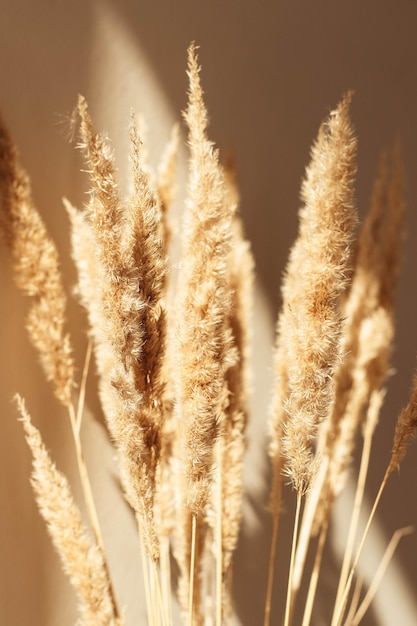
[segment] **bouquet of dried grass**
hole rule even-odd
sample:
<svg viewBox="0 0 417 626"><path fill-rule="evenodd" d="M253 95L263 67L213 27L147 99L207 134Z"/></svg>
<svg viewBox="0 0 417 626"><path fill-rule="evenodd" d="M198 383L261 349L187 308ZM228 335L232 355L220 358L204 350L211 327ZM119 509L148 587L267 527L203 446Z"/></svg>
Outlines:
<svg viewBox="0 0 417 626"><path fill-rule="evenodd" d="M238 197L233 179L207 135L207 116L200 82L196 48L191 45L188 58L189 100L185 118L189 134L189 180L182 232L182 253L174 301L167 289L170 230L169 212L175 188L175 164L178 134L175 130L157 176L149 170L133 113L130 128L132 192L126 200L120 197L113 156L106 138L95 132L85 100L79 97L80 142L91 184L90 200L81 211L65 201L71 225L72 254L78 270L78 294L90 324L89 349L77 397L70 338L65 329L65 296L61 281L57 252L31 199L30 182L19 162L17 151L3 124L0 130L1 229L12 256L17 284L32 300L27 327L47 377L69 415L88 517L84 522L66 480L53 463L21 397L16 399L33 460L32 482L40 511L78 597L80 624L107 626L126 623L114 592L82 448L80 432L85 400L85 381L91 347L95 355L100 397L108 428L117 451L124 493L136 517L143 558L149 626L172 626L170 559L174 557L179 571L177 590L184 625L194 626L231 624L232 616L232 572L241 516L242 474L248 406L249 375L248 371L253 261L237 212ZM285 609L284 626L294 624L295 606L303 606L302 626L310 625L333 504L344 485L359 431L363 439L359 478L331 626L359 624L372 599L379 580L401 536L410 531L404 528L394 535L373 584L365 594L355 582L358 561L381 495L391 473L401 462L417 424L417 384L398 419L391 456L364 533L358 537L358 526L373 436L384 397L393 332L393 302L400 262L404 206L401 162L398 149L382 157L370 209L361 228L353 255L357 224L354 189L357 145L349 117L350 94L346 96L320 127L302 189L299 232L289 258L282 285L282 308L278 318L270 419L270 455L273 471L270 504L273 522L264 626L270 623L272 607L281 602ZM283 483L287 477L297 495L287 590L277 599L272 592ZM307 555L314 546L315 553L305 592L300 593Z"/></svg>

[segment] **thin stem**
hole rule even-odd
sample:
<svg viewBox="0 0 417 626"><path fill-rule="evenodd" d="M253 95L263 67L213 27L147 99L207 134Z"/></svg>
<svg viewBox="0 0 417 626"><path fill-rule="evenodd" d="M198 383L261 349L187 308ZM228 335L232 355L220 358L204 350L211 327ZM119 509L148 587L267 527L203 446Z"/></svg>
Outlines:
<svg viewBox="0 0 417 626"><path fill-rule="evenodd" d="M152 609L151 595L150 584L150 577L147 564L146 555L146 549L144 545L143 536L141 529L141 522L137 516L137 521L139 533L141 560L143 576L145 595L147 614L149 626L155 626L154 621L154 617Z"/></svg>
<svg viewBox="0 0 417 626"><path fill-rule="evenodd" d="M348 579L341 599L338 606L335 605L331 626L340 626L347 603L348 594L349 594L353 579L370 527L374 518L378 505L387 482L389 476L388 472L386 472L381 484L369 517L354 561L352 565Z"/></svg>
<svg viewBox="0 0 417 626"><path fill-rule="evenodd" d="M348 614L345 622L345 626L350 626L352 620L358 608L361 593L363 585L363 577L358 575L355 585L351 600Z"/></svg>
<svg viewBox="0 0 417 626"><path fill-rule="evenodd" d="M269 626L270 622L273 586L275 570L276 555L281 503L282 493L282 473L281 475L282 464L280 461L276 461L273 466L274 468L271 498L271 506L273 517L273 522L269 561L267 588L265 604L264 621L264 626Z"/></svg>
<svg viewBox="0 0 417 626"><path fill-rule="evenodd" d="M206 562L206 566L203 573L204 579L203 585L205 586L205 592L202 599L203 607L203 613L205 616L205 623L209 626L214 626L215 622L216 605L215 592L216 594L215 583L215 574L212 573L216 571L216 555L215 550L209 550L209 557ZM214 529L210 528L208 532L208 542L212 543L211 535Z"/></svg>
<svg viewBox="0 0 417 626"><path fill-rule="evenodd" d="M156 562L151 559L151 566L153 571L156 589L157 602L155 604L160 607L159 614L162 618L162 626L168 626L168 617L166 612L164 603L162 593L160 578Z"/></svg>
<svg viewBox="0 0 417 626"><path fill-rule="evenodd" d="M302 626L307 626L310 624L314 602L322 560L327 533L329 520L328 516L322 526L317 547L313 569L310 579L309 587L305 607Z"/></svg>
<svg viewBox="0 0 417 626"><path fill-rule="evenodd" d="M192 518L192 526L191 549L190 570L190 574L189 605L189 626L192 626L193 622L193 607L194 585L194 578L195 560L196 538L196 528L197 522L196 517L193 513Z"/></svg>
<svg viewBox="0 0 417 626"><path fill-rule="evenodd" d="M401 538L414 532L413 527L407 527L398 530L394 533L374 576L367 592L353 618L348 624L351 626L358 626L372 602L377 590L398 545Z"/></svg>
<svg viewBox="0 0 417 626"><path fill-rule="evenodd" d="M170 626L173 622L171 595L171 581L170 548L169 539L166 535L160 538L160 555L161 577L164 606Z"/></svg>
<svg viewBox="0 0 417 626"><path fill-rule="evenodd" d="M365 489L369 465L374 428L365 428L364 439L357 485L356 490L352 514L350 521L348 536L346 544L336 597L335 607L338 606L344 590L348 576L353 554L354 546ZM379 413L380 404L371 401L369 411L376 411ZM376 423L375 415L369 415L369 422Z"/></svg>
<svg viewBox="0 0 417 626"><path fill-rule="evenodd" d="M91 338L88 340L86 353L80 386L80 390L78 402L77 407L76 420L76 424L78 433L80 433L84 410L85 403L86 389L87 378L91 359L92 349L92 342Z"/></svg>
<svg viewBox="0 0 417 626"><path fill-rule="evenodd" d="M293 608L292 587L292 581L294 569L295 554L297 542L299 525L302 496L300 493L297 493L297 500L296 509L293 532L293 536L291 550L290 566L289 571L288 584L286 600L285 617L284 626L290 626L291 620L292 615L291 614Z"/></svg>
<svg viewBox="0 0 417 626"><path fill-rule="evenodd" d="M157 593L155 573L153 566L153 562L148 553L146 555L147 567L149 574L150 587L151 597L151 607L153 624L156 626L160 626L159 614L160 614L158 602Z"/></svg>
<svg viewBox="0 0 417 626"><path fill-rule="evenodd" d="M310 544L311 534L312 528L324 482L327 472L329 464L329 457L325 456L321 462L317 473L313 482L311 490L308 494L303 512L299 537L295 558L294 573L292 584L292 592L294 597L300 586L305 564L308 548Z"/></svg>
<svg viewBox="0 0 417 626"><path fill-rule="evenodd" d="M216 566L216 626L221 626L222 622L223 587L222 582L222 508L223 510L222 501L222 448L221 437L217 444L217 505L216 528L216 547L217 551Z"/></svg>

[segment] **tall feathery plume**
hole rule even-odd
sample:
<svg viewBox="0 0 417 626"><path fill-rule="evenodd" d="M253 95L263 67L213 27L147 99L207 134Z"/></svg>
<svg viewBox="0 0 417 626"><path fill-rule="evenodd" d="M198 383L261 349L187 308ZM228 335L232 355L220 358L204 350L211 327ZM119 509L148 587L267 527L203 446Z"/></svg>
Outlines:
<svg viewBox="0 0 417 626"><path fill-rule="evenodd" d="M176 286L171 280L166 286L165 294L166 308L169 313L166 320L166 345L162 377L164 381L163 401L164 405L164 420L161 445L161 454L160 477L158 481L159 489L156 502L159 534L169 542L169 536L174 533L175 525L175 519L178 513L175 507L175 477L178 477L178 462L173 451L175 444L175 420L173 416L173 410L175 399L175 348L172 347L175 342L174 336L176 331L174 298ZM171 239L173 232L173 226L170 214L177 190L176 181L179 141L179 126L176 122L172 129L170 138L163 152L158 165L156 179L156 191L160 202L161 212L162 237L165 253L168 258Z"/></svg>
<svg viewBox="0 0 417 626"><path fill-rule="evenodd" d="M344 360L336 375L336 402L332 420L336 422L343 417L352 388L355 365L359 351L363 345L358 340L358 330L364 321L372 316L377 309L382 306L391 314L401 259L401 246L403 237L404 203L402 168L399 152L395 150L392 155L391 166L386 152L381 157L377 177L375 181L369 212L361 229L352 284L344 308L346 320L344 335ZM332 430L334 438L338 430L335 426Z"/></svg>
<svg viewBox="0 0 417 626"><path fill-rule="evenodd" d="M231 590L229 582L232 576L232 558L237 545L242 516L243 484L243 465L246 446L246 429L248 418L248 396L250 387L249 362L250 323L252 310L254 261L248 241L244 240L242 224L236 219L234 227L233 247L230 264L230 287L232 295L232 310L229 322L237 351L237 363L229 369L226 375L227 396L221 442L221 457L218 472L221 472L221 499L219 500L221 508L221 576L224 588L223 599L223 609L225 617L231 612Z"/></svg>
<svg viewBox="0 0 417 626"><path fill-rule="evenodd" d="M22 291L33 299L28 315L27 326L31 341L38 352L46 377L52 383L56 397L67 408L71 403L71 394L74 387L74 366L69 336L64 330L66 322L65 314L66 298L62 284L57 251L33 202L29 179L19 162L17 149L0 118L0 167L1 205L0 226L4 237L11 251L14 265L16 283Z"/></svg>
<svg viewBox="0 0 417 626"><path fill-rule="evenodd" d="M242 502L243 488L242 479L244 451L246 447L245 434L248 418L248 405L251 382L249 368L250 344L251 334L250 329L253 303L254 261L249 242L245 239L243 225L240 217L236 216L233 222L232 246L229 263L229 287L232 299L229 322L237 355L236 362L226 373L227 396L222 434L222 453L221 463L222 485L222 565L223 576L225 576L231 564L232 556L237 544L242 512ZM237 207L239 203L239 196L236 184L236 175L233 161L230 158L224 167L224 172L227 192L225 202Z"/></svg>
<svg viewBox="0 0 417 626"><path fill-rule="evenodd" d="M177 122L172 128L170 138L163 152L158 165L156 178L156 192L160 201L161 215L162 239L166 256L170 258L170 245L172 236L175 229L173 223L171 212L177 190L177 183L176 179L180 131ZM163 368L163 378L165 382L164 393L165 414L164 429L165 444L171 449L173 442L175 428L173 416L173 409L175 394L175 348L170 348L175 342L176 323L175 316L175 305L173 301L176 297L176 282L171 275L165 289L165 297L166 307L169 312L166 321L166 347ZM172 263L168 271L172 273Z"/></svg>
<svg viewBox="0 0 417 626"><path fill-rule="evenodd" d="M354 273L350 290L344 309L346 321L344 335L344 359L336 374L336 400L328 427L326 447L323 453L330 456L329 468L317 512L316 527L329 510L334 499L343 487L347 468L350 463L358 428L368 415L365 410L372 394L381 390L389 374L389 362L394 332L394 300L400 266L403 235L405 203L404 199L402 165L400 155L396 148L389 159L386 153L382 155L373 191L370 208L360 233Z"/></svg>
<svg viewBox="0 0 417 626"><path fill-rule="evenodd" d="M139 288L146 303L140 322L144 332L144 340L138 371L136 375L136 387L143 392L142 409L142 418L149 426L149 436L153 437L149 442L154 457L152 461L152 509L154 505L155 492L158 467L161 455L162 433L165 417L163 368L165 359L166 327L165 299L166 281L166 260L168 235L162 219L161 201L153 186L150 176L142 166L141 145L137 127L132 116L130 132L133 187L133 193L128 206L129 212L129 238L128 242L133 252L133 261L139 272Z"/></svg>
<svg viewBox="0 0 417 626"><path fill-rule="evenodd" d="M159 550L153 515L156 473L160 452L161 407L160 394L160 367L164 338L164 315L160 300L164 282L165 263L162 251L159 204L146 175L140 167L140 147L136 130L132 128L131 140L132 150L132 168L134 192L126 208L119 199L113 159L105 139L94 132L84 99L80 97L81 136L92 183L92 195L86 212L94 235L96 252L102 269L102 279L99 286L108 344L111 348L114 361L110 374L114 403L107 415L109 428L118 448L126 495L141 523L147 549L153 560L157 561Z"/></svg>
<svg viewBox="0 0 417 626"><path fill-rule="evenodd" d="M288 417L284 426L283 451L286 461L286 470L296 491L302 494L309 488L315 466L312 445L319 424L328 417L334 400L333 376L340 359L340 342L342 326L340 303L350 269L350 246L356 219L354 192L354 181L356 170L356 144L348 114L350 99L349 94L341 102L322 126L312 150L312 160L308 168L302 190L304 205L300 212L299 236L291 252L283 287L283 307L279 329L279 339L284 349L288 391L283 400Z"/></svg>
<svg viewBox="0 0 417 626"><path fill-rule="evenodd" d="M327 525L334 501L343 488L352 457L358 430L361 425L364 441L357 488L335 605L339 602L348 575L363 497L373 435L378 422L379 413L385 393L383 387L389 374L389 362L394 332L394 298L399 274L405 205L401 156L397 145L390 158L386 152L382 154L373 190L370 207L360 233L352 282L344 308L346 320L343 339L344 358L335 376L336 386L336 401L324 435L326 439L323 454L329 461L315 511L311 512L313 535Z"/></svg>
<svg viewBox="0 0 417 626"><path fill-rule="evenodd" d="M291 251L282 290L283 306L279 319L277 345L278 385L287 394L281 399L286 411L283 424L281 408L274 417L272 432L284 432L281 443L286 472L297 494L297 501L288 582L288 588L285 613L285 625L290 624L296 589L293 584L295 556L298 536L302 497L308 490L319 466L319 459L315 458L313 447L319 425L329 416L334 400L333 376L341 357L341 332L343 323L340 304L350 269L351 241L356 220L354 193L354 181L356 170L356 144L348 113L351 96L347 95L322 125L312 151L312 157L302 189L303 207L300 211L299 235ZM267 597L265 624L269 610Z"/></svg>
<svg viewBox="0 0 417 626"><path fill-rule="evenodd" d="M228 279L232 302L229 323L236 352L236 363L226 372L225 385L225 396L220 437L215 454L215 466L212 502L207 520L212 531L215 545L217 596L216 600L217 622L231 619L231 602L233 570L233 554L237 545L242 515L243 483L243 463L246 446L246 429L248 418L248 403L251 383L249 369L250 330L253 300L253 286L254 262L249 243L244 237L243 223L237 214L233 222L232 246L229 262ZM237 207L239 203L239 196L236 185L234 163L230 157L223 166L226 187L225 202Z"/></svg>
<svg viewBox="0 0 417 626"><path fill-rule="evenodd" d="M17 396L18 407L26 434L26 439L33 456L32 484L40 512L45 521L54 545L61 559L64 570L78 595L81 624L85 626L123 626L123 619L115 616L111 588L101 550L92 541L87 530L82 523L80 512L73 500L67 480L55 467L43 443L39 432L33 425L22 398Z"/></svg>
<svg viewBox="0 0 417 626"><path fill-rule="evenodd" d="M228 370L226 378L228 397L225 412L225 419L223 441L224 446L222 467L223 483L223 493L222 500L224 511L222 516L223 524L223 569L227 571L237 542L242 510L242 481L243 459L245 448L245 434L248 417L248 392L250 384L248 361L249 359L250 321L252 309L252 295L254 263L249 244L243 237L241 224L236 221L231 264L230 286L232 295L232 309L230 319L230 325L237 352L237 363Z"/></svg>
<svg viewBox="0 0 417 626"><path fill-rule="evenodd" d="M224 380L227 371L234 361L231 332L228 326L231 302L228 286L227 268L231 247L232 220L234 208L224 203L225 190L223 174L218 161L218 154L206 136L207 114L203 101L195 46L191 45L188 53L189 101L185 117L189 129L190 171L187 205L183 225L183 254L180 268L178 292L177 368L177 414L183 434L183 456L185 465L186 487L185 500L189 515L195 520L203 520L211 489L214 445L218 439L224 399ZM181 586L187 588L191 546L186 538L181 561L182 575ZM199 535L201 539L203 529L199 523ZM184 603L188 591L182 594Z"/></svg>
<svg viewBox="0 0 417 626"><path fill-rule="evenodd" d="M175 390L175 337L176 328L174 300L176 296L176 284L172 277L172 263L168 270L170 279L167 283L164 292L164 299L166 310L165 349L161 375L164 382L164 386L162 398L164 418L161 435L161 451L157 482L157 490L155 500L155 516L160 544L160 565L162 592L165 611L172 621L171 574L171 557L170 550L171 538L175 535L177 518L182 516L181 507L176 498L178 487L175 481L180 480L180 463L178 457L178 441L176 435L176 420L174 416ZM171 239L176 230L172 217L172 210L177 190L177 168L180 132L177 122L172 128L170 138L160 158L155 179L156 192L160 201L162 237L165 255L169 260Z"/></svg>
<svg viewBox="0 0 417 626"><path fill-rule="evenodd" d="M133 193L128 205L129 229L126 243L132 249L133 263L139 270L139 288L146 305L143 311L141 321L144 331L144 341L141 349L140 366L136 374L136 385L145 393L144 409L149 411L149 423L156 422L159 431L162 422L161 401L163 394L163 386L161 378L161 371L164 355L166 318L162 300L164 295L166 282L166 261L164 232L161 216L161 204L148 176L141 166L141 145L136 126L132 115L130 134L133 187Z"/></svg>
<svg viewBox="0 0 417 626"><path fill-rule="evenodd" d="M178 331L178 363L181 374L178 383L178 413L185 427L186 435L186 469L188 480L187 504L191 512L198 517L203 514L209 496L214 442L218 434L222 409L224 377L235 359L228 322L230 314L231 300L228 288L227 270L232 238L232 220L235 207L231 206L225 209L224 196L225 192L222 172L218 162L218 155L206 136L206 111L203 103L195 47L191 46L189 50L189 65L188 74L190 82L189 103L185 118L189 128L189 143L191 152L189 193L184 221L183 252L179 283L179 295L182 314L180 327Z"/></svg>
<svg viewBox="0 0 417 626"><path fill-rule="evenodd" d="M325 434L325 454L330 453L339 434L340 423L346 414L347 405L352 394L354 379L360 346L359 337L359 332L362 322L377 309L379 301L378 293L381 276L381 268L383 245L382 237L385 208L387 175L387 158L381 158L378 175L374 185L370 208L361 229L357 248L353 278L343 308L346 321L343 336L343 359L335 375L336 389L335 404Z"/></svg>
<svg viewBox="0 0 417 626"><path fill-rule="evenodd" d="M302 189L304 205L300 211L299 235L291 251L282 287L283 306L277 323L277 340L274 358L275 381L271 414L271 441L270 452L273 468L273 482L271 492L271 504L274 520L264 625L269 624L273 575L281 493L281 472L283 467L298 495L289 578L289 591L287 596L286 625L290 619L290 611L294 592L298 586L298 574L294 569L301 496L310 488L320 461L313 451L313 444L320 424L328 418L334 402L334 386L333 377L341 358L341 336L343 321L341 310L341 298L346 288L351 262L351 242L356 221L354 186L356 170L356 142L349 117L350 94L348 94L320 127Z"/></svg>
<svg viewBox="0 0 417 626"><path fill-rule="evenodd" d="M382 155L374 188L369 215L364 225L360 241L354 278L346 307L349 321L351 341L351 383L344 414L340 422L335 443L330 448L330 459L329 478L323 489L322 500L318 509L316 524L328 513L329 505L343 486L347 467L352 453L356 431L359 425L363 423L362 432L364 441L355 499L334 608L333 623L341 614L362 547L358 551L352 566L352 557L368 467L372 440L384 394L383 386L389 373L389 361L392 339L394 333L393 306L401 259L401 245L403 241L403 225L405 208L402 159L397 145L389 160L387 154ZM386 475L377 497L361 542L362 546L386 482Z"/></svg>

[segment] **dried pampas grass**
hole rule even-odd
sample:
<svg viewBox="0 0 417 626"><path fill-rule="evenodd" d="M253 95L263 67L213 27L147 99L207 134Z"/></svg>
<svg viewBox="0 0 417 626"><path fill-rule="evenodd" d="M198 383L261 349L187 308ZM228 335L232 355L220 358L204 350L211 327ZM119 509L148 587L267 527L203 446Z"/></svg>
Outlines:
<svg viewBox="0 0 417 626"><path fill-rule="evenodd" d="M130 127L131 194L122 198L109 139L96 132L84 97L78 100L80 146L91 183L87 205L79 210L65 200L71 231L72 255L78 271L77 296L87 313L98 376L99 395L110 435L116 447L124 492L137 520L139 540L145 549L143 565L149 626L173 626L171 560L176 561L181 619L188 626L232 624L234 552L238 543L242 512L242 474L251 379L249 365L254 264L238 213L239 198L232 168L223 164L209 137L196 47L191 45L188 52L189 103L184 116L188 130L189 178L182 230L182 253L173 299L168 288L169 245L173 234L170 213L174 195L179 132L175 127L157 173L150 171L139 127L132 112ZM333 507L355 453L359 431L363 440L358 479L350 529L333 608L332 626L360 624L397 544L410 529L400 529L392 539L368 593L361 594L356 578L360 554L389 476L402 461L417 426L417 384L397 422L391 456L364 533L359 534L358 523L371 456L373 436L385 396L394 328L394 300L401 259L404 206L402 166L398 147L382 156L369 211L358 235L355 195L357 141L349 115L350 94L346 95L321 125L302 187L299 232L289 258L282 285L282 308L278 318L269 424L272 479L270 502L273 524L264 621L265 626L282 610L285 624L313 624L315 599L320 587L325 545ZM81 380L77 404L75 370L65 318L65 295L61 282L58 254L31 199L30 184L5 125L0 123L0 165L1 231L12 255L17 285L33 299L27 329L57 398L68 410L88 520L83 521L66 479L56 469L20 397L17 404L33 459L32 483L42 516L79 600L80 624L118 626L124 623L115 596L83 452L80 429L85 399L85 373ZM286 477L297 494L287 589L275 599L273 584L284 484ZM313 569L304 566L311 552Z"/></svg>

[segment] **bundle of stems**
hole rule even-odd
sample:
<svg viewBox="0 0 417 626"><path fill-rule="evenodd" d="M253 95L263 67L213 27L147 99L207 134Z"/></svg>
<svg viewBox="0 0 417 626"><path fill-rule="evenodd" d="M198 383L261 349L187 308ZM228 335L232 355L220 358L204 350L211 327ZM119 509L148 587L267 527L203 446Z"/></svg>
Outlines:
<svg viewBox="0 0 417 626"><path fill-rule="evenodd" d="M33 459L32 481L39 508L66 571L78 595L80 624L115 626L127 623L115 596L82 447L81 433L90 351L94 350L100 399L109 432L117 451L123 489L135 516L142 550L148 625L171 626L173 622L171 591L178 594L182 622L188 626L232 624L233 608L233 555L238 542L242 505L242 473L248 412L251 310L254 263L237 211L239 200L232 171L221 164L218 152L209 139L196 48L192 43L188 52L189 100L184 117L188 129L189 179L182 231L182 253L173 300L167 287L170 261L170 209L174 198L178 132L176 128L156 174L146 165L146 152L133 112L130 126L131 194L121 197L113 155L107 138L95 131L84 97L78 100L80 144L91 186L88 204L80 211L65 200L71 228L72 255L78 271L77 295L87 314L90 328L86 359L77 394L71 344L66 330L65 303L57 251L33 202L29 182L4 123L0 124L1 229L13 260L17 284L32 300L27 329L57 398L68 410L88 518L84 522L65 478L55 467L21 397L16 399ZM350 528L330 626L360 624L399 540L409 529L395 533L369 590L363 594L356 580L360 555L388 478L401 462L417 425L417 383L397 422L391 456L364 533L358 532L373 437L384 398L394 329L393 314L395 290L400 267L404 208L402 165L398 147L382 156L368 213L357 236L355 185L357 143L349 116L350 97L348 93L320 127L302 188L299 233L289 258L282 285L282 308L278 317L270 420L270 454L273 472L270 501L273 524L264 624L269 626L274 607L282 604L285 626L295 623L296 611L303 607L302 626L311 624L333 505L344 486L359 434L363 437L359 472ZM297 495L287 589L279 599L272 595L284 482L287 478ZM171 558L178 566L178 587L172 591ZM304 565L311 550L315 550L311 571Z"/></svg>

